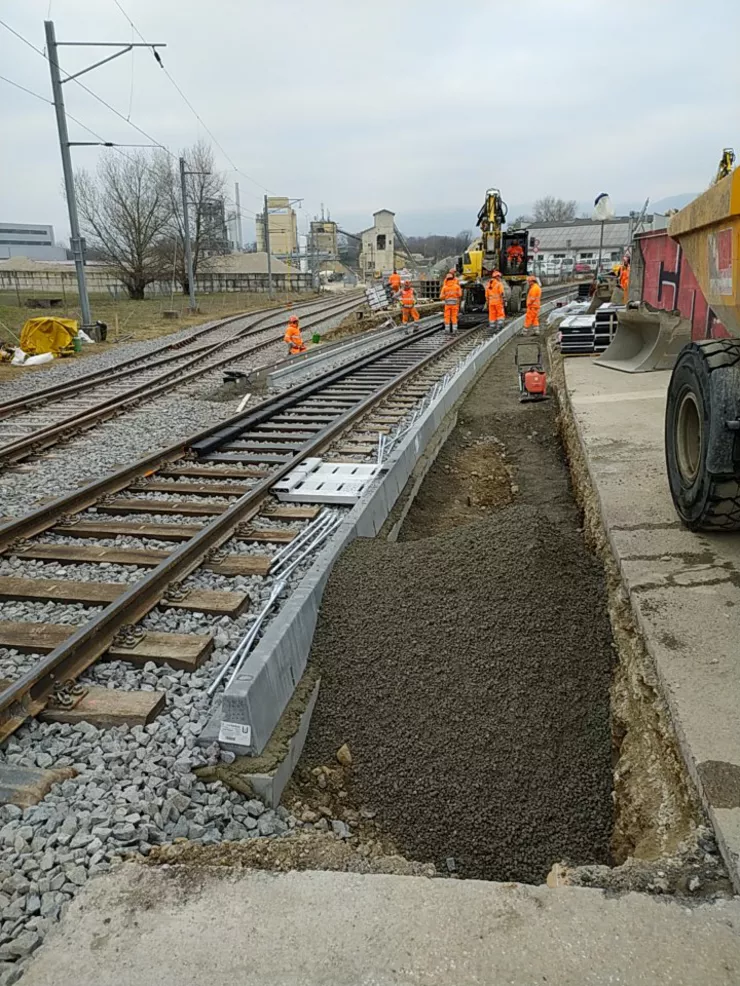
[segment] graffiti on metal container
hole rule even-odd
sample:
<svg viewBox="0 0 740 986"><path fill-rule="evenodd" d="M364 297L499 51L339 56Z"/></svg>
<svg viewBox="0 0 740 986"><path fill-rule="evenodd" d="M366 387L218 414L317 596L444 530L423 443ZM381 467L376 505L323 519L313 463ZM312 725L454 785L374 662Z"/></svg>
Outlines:
<svg viewBox="0 0 740 986"><path fill-rule="evenodd" d="M708 257L710 280L710 290L713 295L732 296L732 276L733 258L732 229L728 228L715 232L710 233L708 237Z"/></svg>
<svg viewBox="0 0 740 986"><path fill-rule="evenodd" d="M692 323L692 339L723 338L729 334L706 300L680 246L666 234L637 238L644 263L644 275L642 299L654 307L665 310L677 310ZM724 241L716 245L718 277L725 270L726 256ZM716 237L722 237L723 230Z"/></svg>

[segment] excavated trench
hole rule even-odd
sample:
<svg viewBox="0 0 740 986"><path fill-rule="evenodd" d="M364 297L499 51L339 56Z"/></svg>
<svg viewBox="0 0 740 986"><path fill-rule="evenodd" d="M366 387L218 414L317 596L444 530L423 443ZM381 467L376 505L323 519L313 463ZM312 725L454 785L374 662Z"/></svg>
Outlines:
<svg viewBox="0 0 740 986"><path fill-rule="evenodd" d="M319 809L339 796L349 817L372 819L378 845L461 877L542 883L557 863L556 881L690 893L724 891L727 881L683 767L603 535L566 406L561 413L556 397L538 404L519 404L511 344L500 353L460 405L457 423L413 498L396 541L381 537L356 541L335 566L323 602L310 662L323 681L291 797ZM335 754L344 743L352 755L337 784L326 783L337 770Z"/></svg>

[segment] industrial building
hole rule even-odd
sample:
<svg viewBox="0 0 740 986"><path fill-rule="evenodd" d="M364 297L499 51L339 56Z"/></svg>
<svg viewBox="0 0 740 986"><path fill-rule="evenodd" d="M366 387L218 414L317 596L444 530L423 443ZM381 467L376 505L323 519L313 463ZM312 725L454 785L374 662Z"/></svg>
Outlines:
<svg viewBox="0 0 740 986"><path fill-rule="evenodd" d="M53 226L22 223L0 223L0 259L7 259L13 257L25 257L38 260L54 261L67 259L67 253L65 249L54 245L54 233Z"/></svg>
<svg viewBox="0 0 740 986"><path fill-rule="evenodd" d="M297 219L289 198L285 197L267 197L268 224L270 253L277 256L290 256L296 253L298 248ZM255 218L257 251L266 253L266 247L263 214L258 214Z"/></svg>
<svg viewBox="0 0 740 986"><path fill-rule="evenodd" d="M533 222L526 225L530 235L530 246L536 249L535 257L538 264L566 261L576 264L581 263L595 265L598 260L602 223L589 219L576 219L566 222ZM602 262L620 262L636 228L636 218L628 216L605 221L603 231ZM668 218L659 214L648 214L641 218L640 231L649 231L666 228Z"/></svg>
<svg viewBox="0 0 740 986"><path fill-rule="evenodd" d="M332 260L338 256L337 234L337 224L330 220L312 220L310 226L308 248L310 253L323 255Z"/></svg>
<svg viewBox="0 0 740 986"><path fill-rule="evenodd" d="M365 278L372 278L393 271L395 264L395 215L392 211L384 209L373 214L374 223L371 227L360 232L362 244L359 260L360 270Z"/></svg>
<svg viewBox="0 0 740 986"><path fill-rule="evenodd" d="M200 238L202 255L206 257L228 253L231 251L231 242L228 231L226 217L225 205L223 197L217 197L204 200L201 207L201 225Z"/></svg>

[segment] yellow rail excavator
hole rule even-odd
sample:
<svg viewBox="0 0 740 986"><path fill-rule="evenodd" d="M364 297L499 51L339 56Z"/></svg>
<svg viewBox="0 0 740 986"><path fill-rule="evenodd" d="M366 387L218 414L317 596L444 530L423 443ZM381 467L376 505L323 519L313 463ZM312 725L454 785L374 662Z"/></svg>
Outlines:
<svg viewBox="0 0 740 986"><path fill-rule="evenodd" d="M506 222L507 207L498 189L490 188L486 191L485 201L478 214L476 224L481 233L469 246L456 265L463 291L460 311L462 324L469 324L485 320L487 308L485 285L495 269L500 271L507 287L506 313L513 316L521 311L526 293L526 281L529 256L529 238L527 230L503 231L503 227Z"/></svg>

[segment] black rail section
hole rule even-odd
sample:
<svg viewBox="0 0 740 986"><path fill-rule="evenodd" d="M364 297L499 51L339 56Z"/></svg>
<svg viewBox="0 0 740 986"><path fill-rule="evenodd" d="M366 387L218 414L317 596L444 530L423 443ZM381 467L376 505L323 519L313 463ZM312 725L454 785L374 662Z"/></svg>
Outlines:
<svg viewBox="0 0 740 986"><path fill-rule="evenodd" d="M58 684L77 677L108 650L121 626L141 620L160 600L170 582L181 580L198 567L210 552L232 537L238 525L251 519L260 509L271 488L303 459L319 452L349 425L421 369L471 334L465 331L392 377L369 396L343 412L313 437L287 461L276 466L269 475L173 551L148 574L131 586L85 625L76 630L65 642L43 658L30 670L0 693L0 740L10 734L27 718L40 712ZM309 394L331 386L335 381L414 344L439 331L440 323L435 324L407 338L325 374L310 383L294 388L294 393L273 398L252 414L237 416L239 428L215 429L188 444L211 449L233 437L254 422L256 414L262 421L275 416ZM101 493L100 484L91 484L87 491L79 491L35 512L35 523L42 523L42 530L54 523L60 513L95 501ZM140 460L132 469L121 471L116 476L118 489L125 487L133 476L142 474L151 460ZM29 529L27 517L0 529L0 536ZM187 447L180 445L180 455Z"/></svg>

